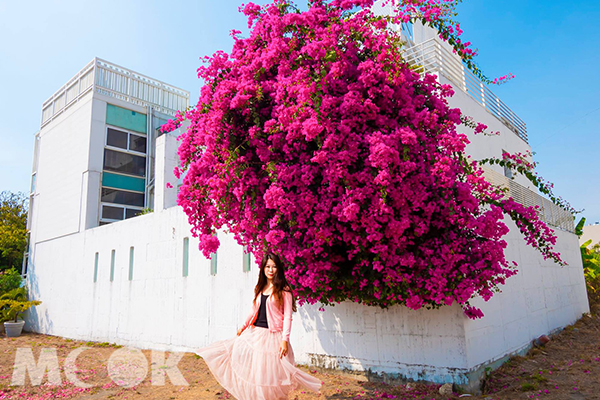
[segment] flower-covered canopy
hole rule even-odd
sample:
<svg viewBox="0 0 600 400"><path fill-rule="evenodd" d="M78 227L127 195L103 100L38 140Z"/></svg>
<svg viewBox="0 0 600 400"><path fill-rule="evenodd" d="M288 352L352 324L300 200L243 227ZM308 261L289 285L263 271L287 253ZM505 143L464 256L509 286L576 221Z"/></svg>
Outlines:
<svg viewBox="0 0 600 400"><path fill-rule="evenodd" d="M467 303L474 294L489 299L500 284L517 271L505 258L506 243L502 238L509 230L502 221L505 213L517 220L529 243L560 262L550 247L556 238L531 210L506 197L483 179L480 168L464 154L467 136L457 133L457 126L467 120L458 109L449 108L446 99L453 94L452 86L439 84L434 75L422 76L401 59L402 40L393 25L417 19L434 26L470 66L473 52L459 38L460 28L449 20L451 2L414 0L396 4L392 16L378 18L370 10L373 0L313 0L303 13L284 0L277 0L263 7L251 3L243 7L251 29L249 37L243 38L234 30L235 43L231 54L217 52L197 71L205 83L197 106L185 114L192 124L180 138L178 175L187 170L178 198L207 257L220 246L215 230L225 228L258 259L267 248L280 254L287 264L287 277L301 302L329 304L346 300L384 307L401 303L413 309L460 303L469 317L481 317L481 312ZM486 126L472 124L478 133Z"/></svg>

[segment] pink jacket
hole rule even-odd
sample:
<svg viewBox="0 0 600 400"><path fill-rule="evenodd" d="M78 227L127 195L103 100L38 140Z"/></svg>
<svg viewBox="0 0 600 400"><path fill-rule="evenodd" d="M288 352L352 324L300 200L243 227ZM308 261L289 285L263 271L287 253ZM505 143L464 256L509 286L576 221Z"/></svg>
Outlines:
<svg viewBox="0 0 600 400"><path fill-rule="evenodd" d="M280 307L275 298L270 295L267 299L266 309L267 323L270 331L273 332L282 331L282 339L289 342L289 338L291 329L292 317L292 292L284 291L282 292L283 302L283 308ZM256 321L261 301L261 296L259 295L253 305L252 311L246 320L242 328L245 329L247 328Z"/></svg>

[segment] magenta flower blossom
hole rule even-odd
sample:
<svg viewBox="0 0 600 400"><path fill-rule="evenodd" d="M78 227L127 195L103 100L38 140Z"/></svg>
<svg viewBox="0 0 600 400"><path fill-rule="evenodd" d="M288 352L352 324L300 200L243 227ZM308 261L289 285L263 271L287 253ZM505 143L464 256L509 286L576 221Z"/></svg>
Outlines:
<svg viewBox="0 0 600 400"><path fill-rule="evenodd" d="M491 83L496 85L500 85L505 83L515 78L515 75L511 73L508 74L494 79Z"/></svg>
<svg viewBox="0 0 600 400"><path fill-rule="evenodd" d="M368 10L374 0L311 0L308 11L301 12L283 0L277 0L263 7L250 3L242 7L251 31L249 38L240 38L238 30L231 33L235 41L231 55L219 50L197 72L204 81L198 105L184 115L192 124L180 137L178 178L186 171L177 201L185 211L206 257L219 247L216 229L226 228L238 242L260 259L267 247L279 253L288 265L287 276L300 302L329 304L346 300L383 307L401 303L413 309L438 307L458 302L470 318L480 318L483 314L467 302L476 294L487 300L516 270L504 257L506 226L502 221L504 213L524 219L522 228L530 244L551 250L552 234L531 210L507 199L483 179L481 169L463 154L468 138L455 130L464 118L459 110L449 108L446 99L453 94L452 88L438 83L435 76L418 74L402 61L400 36L387 25L420 18L437 27L467 62L474 53L457 38L462 32L457 25L448 31L446 1L414 1L398 4L392 17L377 17ZM476 131L484 131L486 126L479 124ZM181 124L180 114L172 125Z"/></svg>

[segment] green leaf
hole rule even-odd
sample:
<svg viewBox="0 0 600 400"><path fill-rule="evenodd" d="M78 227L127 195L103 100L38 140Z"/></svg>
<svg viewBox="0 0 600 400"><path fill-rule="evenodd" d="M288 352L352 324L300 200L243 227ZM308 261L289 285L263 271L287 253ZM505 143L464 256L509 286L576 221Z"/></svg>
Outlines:
<svg viewBox="0 0 600 400"><path fill-rule="evenodd" d="M575 227L575 234L580 237L583 235L583 229L586 220L585 217L582 217ZM587 245L586 246L587 248Z"/></svg>
<svg viewBox="0 0 600 400"><path fill-rule="evenodd" d="M326 55L324 59L324 60L328 62L332 62L336 60L336 57L337 55L335 50L330 50L328 51L327 51Z"/></svg>

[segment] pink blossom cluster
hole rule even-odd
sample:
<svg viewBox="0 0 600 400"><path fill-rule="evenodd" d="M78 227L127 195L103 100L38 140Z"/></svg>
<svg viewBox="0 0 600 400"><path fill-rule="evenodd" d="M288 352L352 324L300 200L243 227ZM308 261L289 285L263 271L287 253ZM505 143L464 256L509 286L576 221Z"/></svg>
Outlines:
<svg viewBox="0 0 600 400"><path fill-rule="evenodd" d="M538 163L531 161L533 156L530 151L526 151L525 154L519 152L512 154L505 151L502 154L502 159L486 159L481 161L481 163L489 163L494 161L502 166L506 166L519 173L527 177L538 189L542 193L548 196L553 203L572 214L578 213L567 201L553 193L554 184L546 181L534 170Z"/></svg>
<svg viewBox="0 0 600 400"><path fill-rule="evenodd" d="M476 122L472 117L462 114L461 117L461 123L467 127L472 128L475 135L482 133L487 136L496 136L501 133L498 131L492 132L488 131L488 126L480 122Z"/></svg>
<svg viewBox="0 0 600 400"><path fill-rule="evenodd" d="M510 163L516 166L521 166L526 169L533 172L536 166L535 162L531 161L533 156L531 152L528 149L525 153L517 152L512 154L505 151L502 152L502 158L505 162Z"/></svg>
<svg viewBox="0 0 600 400"><path fill-rule="evenodd" d="M515 78L515 75L511 73L508 73L508 74L494 79L491 83L496 85L500 85L505 83Z"/></svg>
<svg viewBox="0 0 600 400"><path fill-rule="evenodd" d="M161 132L166 133L174 131L174 130L179 128L184 120L187 119L187 112L177 111L173 120L169 119L165 124L160 127Z"/></svg>
<svg viewBox="0 0 600 400"><path fill-rule="evenodd" d="M413 12L434 23L445 18L444 2L414 0L400 4L393 18L376 17L368 10L373 0L311 0L308 11L301 12L283 0L277 0L263 7L250 3L242 7L252 31L247 39L233 32L235 42L231 55L219 50L197 72L204 82L197 107L186 113L192 125L180 137L178 177L187 170L178 198L206 257L220 246L214 231L224 228L233 234L238 242L260 259L266 249L277 251L287 263L287 276L300 302L331 304L346 300L385 307L400 303L412 309L460 303L470 318L482 317L482 312L468 304L475 294L487 300L516 270L504 257L506 226L503 222L502 196L483 180L481 170L463 156L467 138L455 130L462 117L460 110L449 108L446 100L453 92L430 75L420 76L402 61L397 33L386 28L390 22L410 19ZM509 202L510 211L536 223L535 216ZM362 7L349 18L356 6ZM544 229L535 225L535 233Z"/></svg>
<svg viewBox="0 0 600 400"><path fill-rule="evenodd" d="M538 211L539 206L526 206L517 202L512 198L508 198L502 201L502 208L516 223L519 229L524 236L527 243L531 246L538 249L541 253L544 259L552 259L559 264L566 265L561 258L559 253L553 251L553 247L556 243L556 237L551 229L539 218Z"/></svg>
<svg viewBox="0 0 600 400"><path fill-rule="evenodd" d="M495 187L483 178L483 171L480 166L489 163L494 163L509 167L525 175L537 186L539 182L536 180L537 175L533 170L536 164L528 159L532 158L532 153L526 150L525 154L519 152L512 154L504 151L502 160L493 158L472 162L473 174L468 179L477 187L477 191L486 195L488 203L497 206L514 221L529 245L539 250L544 259L551 259L560 265L566 265L558 252L554 251L553 247L556 243L556 237L554 233L540 217L538 206L533 207L520 204L511 197L507 197L503 190Z"/></svg>

